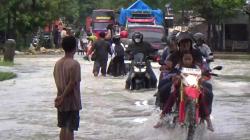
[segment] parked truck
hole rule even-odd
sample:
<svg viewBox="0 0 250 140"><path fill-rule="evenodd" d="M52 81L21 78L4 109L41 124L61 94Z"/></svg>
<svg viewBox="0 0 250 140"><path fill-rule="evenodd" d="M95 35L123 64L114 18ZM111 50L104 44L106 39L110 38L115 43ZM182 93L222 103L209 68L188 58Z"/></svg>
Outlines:
<svg viewBox="0 0 250 140"><path fill-rule="evenodd" d="M99 32L105 31L104 32L108 31L107 30L106 27L110 24L115 24L115 14L113 10L107 9L96 9L98 10L93 10L92 14L91 31L94 34L98 37Z"/></svg>
<svg viewBox="0 0 250 140"><path fill-rule="evenodd" d="M159 9L154 10L142 1L141 0L137 0L137 1L127 8L126 9L122 8L120 11L119 22L120 25L126 27L130 24L136 24L143 25L141 24L152 25L163 25L164 23L163 16L163 12Z"/></svg>

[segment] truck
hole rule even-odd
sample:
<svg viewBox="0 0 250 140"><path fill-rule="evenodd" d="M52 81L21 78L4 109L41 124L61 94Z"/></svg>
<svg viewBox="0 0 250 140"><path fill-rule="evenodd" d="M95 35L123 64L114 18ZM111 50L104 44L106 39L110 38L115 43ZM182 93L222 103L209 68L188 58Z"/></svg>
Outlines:
<svg viewBox="0 0 250 140"><path fill-rule="evenodd" d="M95 9L97 10L93 10L92 14L91 31L94 34L98 37L99 32L103 32L101 31L107 32L107 31L106 27L110 24L115 24L115 14L114 10L106 9Z"/></svg>
<svg viewBox="0 0 250 140"><path fill-rule="evenodd" d="M163 25L164 23L163 16L163 12L159 9L154 10L152 9L146 4L142 1L141 0L137 0L137 1L127 8L126 9L122 8L120 11L119 22L120 25L125 27L126 29L129 24L137 24L142 25L140 24L153 25Z"/></svg>
<svg viewBox="0 0 250 140"><path fill-rule="evenodd" d="M138 25L136 24L143 25L156 25L156 22L155 17L152 16L151 12L147 11L133 11L135 12L131 12L131 17L127 17L126 24L126 28L130 25L136 25L134 24Z"/></svg>

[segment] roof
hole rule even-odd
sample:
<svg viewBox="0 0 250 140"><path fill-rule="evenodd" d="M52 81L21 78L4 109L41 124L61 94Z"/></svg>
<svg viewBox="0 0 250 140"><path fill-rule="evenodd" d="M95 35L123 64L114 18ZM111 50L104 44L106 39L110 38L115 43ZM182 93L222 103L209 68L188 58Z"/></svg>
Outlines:
<svg viewBox="0 0 250 140"><path fill-rule="evenodd" d="M152 10L149 6L142 1L140 0L138 0L129 7L126 9L142 9L147 10L145 9L149 10Z"/></svg>
<svg viewBox="0 0 250 140"><path fill-rule="evenodd" d="M154 10L152 9L146 4L141 0L138 0L126 9L122 8L120 11L119 22L120 25L125 26L126 22L128 17L132 17L132 13L135 12L143 12L143 11L151 14L155 19L156 20L156 24L160 24L159 25L163 24L163 14L161 10L159 9Z"/></svg>

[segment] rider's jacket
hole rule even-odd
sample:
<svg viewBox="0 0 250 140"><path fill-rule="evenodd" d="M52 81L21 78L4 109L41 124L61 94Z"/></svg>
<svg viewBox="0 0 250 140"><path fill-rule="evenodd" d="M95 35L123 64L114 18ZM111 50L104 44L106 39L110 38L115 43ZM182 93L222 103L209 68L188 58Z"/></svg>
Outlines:
<svg viewBox="0 0 250 140"><path fill-rule="evenodd" d="M208 45L203 43L203 44L199 46L200 45L194 44L194 48L198 49L201 53L203 57L207 60L212 60L213 59L213 55L211 50L209 46Z"/></svg>
<svg viewBox="0 0 250 140"><path fill-rule="evenodd" d="M138 53L142 53L145 55L143 56L148 56L152 53L156 51L154 48L152 48L151 44L147 42L144 41L140 43L134 43L134 42L129 44L127 50L126 48L126 52L132 56L133 56Z"/></svg>

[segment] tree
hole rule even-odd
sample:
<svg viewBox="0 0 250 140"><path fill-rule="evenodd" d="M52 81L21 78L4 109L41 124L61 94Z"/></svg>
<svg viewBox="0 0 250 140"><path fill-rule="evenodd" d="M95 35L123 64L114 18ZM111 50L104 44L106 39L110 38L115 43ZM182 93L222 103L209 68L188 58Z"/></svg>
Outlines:
<svg viewBox="0 0 250 140"><path fill-rule="evenodd" d="M79 15L79 11L80 7L78 2L80 1L74 0L60 0L59 5L59 11L58 9L59 14L61 17L65 17L65 20L69 22L69 23L73 23L76 22L77 18L78 20Z"/></svg>
<svg viewBox="0 0 250 140"><path fill-rule="evenodd" d="M192 6L193 7L190 7L197 15L205 19L207 19L206 20L208 24L208 40L210 40L210 31L212 28L213 37L211 42L214 44L210 44L216 49L218 49L219 43L218 38L220 38L220 35L216 29L216 25L218 25L222 24L224 19L230 17L234 16L236 8L237 9L241 9L242 6L243 8L244 0L209 0L205 1L195 0L191 0L189 1Z"/></svg>
<svg viewBox="0 0 250 140"><path fill-rule="evenodd" d="M24 41L26 41L27 35L35 31L40 27L44 28L44 26L49 24L60 17L65 17L67 21L72 22L79 17L79 11L78 0L52 0L54 1L48 0L24 0L26 1L20 0L1 0L0 11L0 18L2 22L0 24L0 30L6 30L9 38L19 39L19 35L20 36L22 37Z"/></svg>

